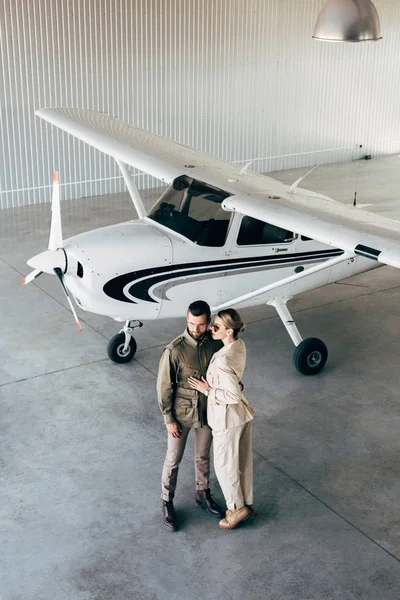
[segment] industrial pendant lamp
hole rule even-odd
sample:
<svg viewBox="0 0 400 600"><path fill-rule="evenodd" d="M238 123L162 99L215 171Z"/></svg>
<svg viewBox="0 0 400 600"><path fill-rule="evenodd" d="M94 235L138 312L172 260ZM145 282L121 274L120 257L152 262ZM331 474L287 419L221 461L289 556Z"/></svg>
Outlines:
<svg viewBox="0 0 400 600"><path fill-rule="evenodd" d="M371 0L327 0L318 17L315 27L313 38L324 41L345 42L375 41L381 39L379 16L375 7Z"/></svg>

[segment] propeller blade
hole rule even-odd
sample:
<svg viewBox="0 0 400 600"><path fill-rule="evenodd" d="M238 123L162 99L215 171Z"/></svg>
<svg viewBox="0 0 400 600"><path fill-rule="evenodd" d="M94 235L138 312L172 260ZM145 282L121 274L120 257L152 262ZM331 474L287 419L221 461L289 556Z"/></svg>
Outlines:
<svg viewBox="0 0 400 600"><path fill-rule="evenodd" d="M60 202L60 193L59 174L57 170L54 173L53 185L52 200L52 204L51 208L52 212L49 241L48 250L56 250L63 247Z"/></svg>
<svg viewBox="0 0 400 600"><path fill-rule="evenodd" d="M36 269L32 271L32 272L22 279L22 284L25 285L29 283L39 276L44 272L38 269Z"/></svg>
<svg viewBox="0 0 400 600"><path fill-rule="evenodd" d="M82 332L82 328L79 320L68 293L68 292L63 280L63 273L61 269L62 268L56 267L53 270L57 277L60 282L62 288L70 306L71 310L73 314L77 325L80 332Z"/></svg>

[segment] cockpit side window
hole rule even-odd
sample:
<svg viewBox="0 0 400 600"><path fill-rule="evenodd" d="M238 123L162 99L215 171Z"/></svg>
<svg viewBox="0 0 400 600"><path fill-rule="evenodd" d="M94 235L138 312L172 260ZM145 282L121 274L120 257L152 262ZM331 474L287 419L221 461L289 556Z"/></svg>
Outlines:
<svg viewBox="0 0 400 600"><path fill-rule="evenodd" d="M170 186L164 193L148 215L149 218L188 238L199 245L215 247L225 245L231 215L220 207L222 203L230 194L218 188L185 176L181 176L175 179Z"/></svg>
<svg viewBox="0 0 400 600"><path fill-rule="evenodd" d="M242 219L237 241L237 245L256 245L279 244L292 242L294 238L294 234L287 230L245 215Z"/></svg>

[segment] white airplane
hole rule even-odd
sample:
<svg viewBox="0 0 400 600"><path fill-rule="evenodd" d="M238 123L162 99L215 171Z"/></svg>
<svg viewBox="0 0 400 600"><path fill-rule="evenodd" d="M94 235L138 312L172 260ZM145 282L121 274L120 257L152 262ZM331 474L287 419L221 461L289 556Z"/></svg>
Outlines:
<svg viewBox="0 0 400 600"><path fill-rule="evenodd" d="M132 331L144 321L182 316L190 302L202 297L216 311L229 306L247 307L264 304L274 306L295 345L294 364L298 371L307 375L317 374L327 362L327 347L317 338L302 338L287 307L288 300L296 295L385 264L400 268L400 223L393 219L341 204L323 195L298 188L301 178L290 187L272 178L243 169L201 152L119 121L100 113L79 109L54 108L37 110L38 116L111 156L117 161L139 217L130 221L86 232L62 241L58 176L53 186L52 219L48 249L27 261L34 270L23 281L28 283L43 273L55 274L59 279L79 327L79 321L67 290L81 309L110 317L125 325L108 343L108 356L116 363L130 362L137 350ZM169 186L147 214L129 170L130 165L165 182Z"/></svg>

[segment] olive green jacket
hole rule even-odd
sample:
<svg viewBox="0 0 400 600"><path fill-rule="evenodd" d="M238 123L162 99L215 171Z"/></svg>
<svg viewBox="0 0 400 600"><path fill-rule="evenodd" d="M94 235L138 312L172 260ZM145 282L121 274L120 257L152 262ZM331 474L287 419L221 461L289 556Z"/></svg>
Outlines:
<svg viewBox="0 0 400 600"><path fill-rule="evenodd" d="M157 385L158 403L166 424L177 422L181 425L198 428L206 424L207 396L189 387L188 378L192 376L198 379L206 375L209 363L214 353L218 351L223 345L221 341L213 340L211 335L208 331L201 341L193 340L186 329L183 334L174 339L165 349L161 357L158 374Z"/></svg>

